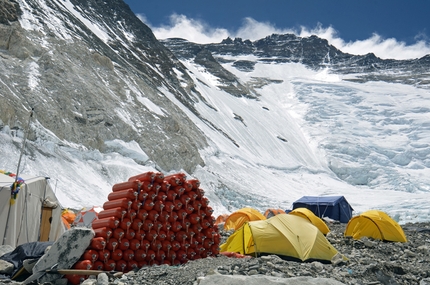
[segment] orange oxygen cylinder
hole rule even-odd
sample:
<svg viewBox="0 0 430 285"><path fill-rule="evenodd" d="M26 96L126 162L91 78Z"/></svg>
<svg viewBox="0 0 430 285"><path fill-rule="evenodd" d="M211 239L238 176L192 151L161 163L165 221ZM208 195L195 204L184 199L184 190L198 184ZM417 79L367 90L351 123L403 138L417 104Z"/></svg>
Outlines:
<svg viewBox="0 0 430 285"><path fill-rule="evenodd" d="M128 179L128 181L131 181L138 180L142 182L144 181L153 182L156 174L153 172L150 171L143 173L133 176Z"/></svg>
<svg viewBox="0 0 430 285"><path fill-rule="evenodd" d="M117 228L120 222L117 218L113 217L109 217L109 218L98 219L93 221L92 224L92 228L94 229L101 228L105 227L114 229Z"/></svg>
<svg viewBox="0 0 430 285"><path fill-rule="evenodd" d="M106 271L114 271L116 266L116 262L112 259L109 259L107 262L103 263L103 269Z"/></svg>
<svg viewBox="0 0 430 285"><path fill-rule="evenodd" d="M132 202L130 199L125 198L121 198L121 199L114 200L105 202L103 205L103 209L106 210L114 208L120 207L127 210L127 211L131 208Z"/></svg>
<svg viewBox="0 0 430 285"><path fill-rule="evenodd" d="M119 227L123 229L124 231L128 231L131 227L132 223L130 219L128 218L124 218L122 222L121 221Z"/></svg>
<svg viewBox="0 0 430 285"><path fill-rule="evenodd" d="M167 201L174 202L178 195L176 192L177 191L172 190L168 190L166 194L167 194Z"/></svg>
<svg viewBox="0 0 430 285"><path fill-rule="evenodd" d="M129 261L134 260L134 251L130 249L127 249L123 251L123 258L125 261Z"/></svg>
<svg viewBox="0 0 430 285"><path fill-rule="evenodd" d="M181 197L184 193L185 192L185 188L179 185L174 187L173 186L173 190L177 193L177 198Z"/></svg>
<svg viewBox="0 0 430 285"><path fill-rule="evenodd" d="M137 212L139 211L142 206L143 208L143 202L139 200L136 200L132 202L131 208Z"/></svg>
<svg viewBox="0 0 430 285"><path fill-rule="evenodd" d="M132 209L128 212L128 213L126 217L130 219L130 222L134 222L132 221L137 217L137 213L136 210Z"/></svg>
<svg viewBox="0 0 430 285"><path fill-rule="evenodd" d="M190 197L192 201L194 201L198 199L199 198L196 192L195 191L191 191L187 193Z"/></svg>
<svg viewBox="0 0 430 285"><path fill-rule="evenodd" d="M138 250L140 247L140 241L137 239L135 238L130 240L130 245L129 249L133 250L134 251Z"/></svg>
<svg viewBox="0 0 430 285"><path fill-rule="evenodd" d="M147 199L144 203L143 208L144 210L149 211L153 209L154 203L151 199Z"/></svg>
<svg viewBox="0 0 430 285"><path fill-rule="evenodd" d="M155 259L159 262L161 263L159 264L163 264L163 263L166 257L166 253L162 250L161 249L156 252L156 256Z"/></svg>
<svg viewBox="0 0 430 285"><path fill-rule="evenodd" d="M121 241L121 239L125 237L125 232L122 228L118 228L113 231L113 237L119 241Z"/></svg>
<svg viewBox="0 0 430 285"><path fill-rule="evenodd" d="M124 208L118 207L114 208L112 208L107 210L103 210L98 213L98 219L101 219L110 217L114 217L120 220L122 220L125 216L127 213L127 212Z"/></svg>
<svg viewBox="0 0 430 285"><path fill-rule="evenodd" d="M174 205L174 207L175 205L174 210L178 211L179 210L182 208L182 203L178 198L176 201L175 199Z"/></svg>
<svg viewBox="0 0 430 285"><path fill-rule="evenodd" d="M92 269L93 265L92 261L90 260L79 260L81 261L77 261L72 267L73 269L90 270Z"/></svg>
<svg viewBox="0 0 430 285"><path fill-rule="evenodd" d="M175 221L172 225L171 230L176 233L182 229L182 223L178 221Z"/></svg>
<svg viewBox="0 0 430 285"><path fill-rule="evenodd" d="M188 182L190 181L185 181L183 184L184 189L185 187L185 192L189 192L192 191L193 187L192 183Z"/></svg>
<svg viewBox="0 0 430 285"><path fill-rule="evenodd" d="M170 188L171 186L169 182L165 181L164 181L159 185L161 186L160 191L167 192Z"/></svg>
<svg viewBox="0 0 430 285"><path fill-rule="evenodd" d="M174 251L178 251L180 248L181 250L181 246L179 242L175 240L171 242L172 246L172 250Z"/></svg>
<svg viewBox="0 0 430 285"><path fill-rule="evenodd" d="M143 224L142 220L138 218L137 218L133 220L131 227L136 233L139 233L142 228Z"/></svg>
<svg viewBox="0 0 430 285"><path fill-rule="evenodd" d="M138 262L146 260L146 250L142 249L139 249L135 251L135 256L134 256L136 261L138 261Z"/></svg>
<svg viewBox="0 0 430 285"><path fill-rule="evenodd" d="M186 182L192 184L192 189L194 190L198 189L200 185L200 181L197 179L188 179L190 180L186 180Z"/></svg>
<svg viewBox="0 0 430 285"><path fill-rule="evenodd" d="M119 262L117 261L122 260L123 255L123 251L119 249L117 249L113 251L112 250L111 257L115 262Z"/></svg>
<svg viewBox="0 0 430 285"><path fill-rule="evenodd" d="M138 192L135 190L131 188L130 189L120 190L121 191L110 192L108 195L108 201L110 201L125 198L129 199L133 201L137 200L138 198Z"/></svg>
<svg viewBox="0 0 430 285"><path fill-rule="evenodd" d="M94 263L97 259L98 261L98 251L95 249L88 249L86 250L85 250L83 255L82 256L83 259L85 260L89 260L93 262Z"/></svg>
<svg viewBox="0 0 430 285"><path fill-rule="evenodd" d="M148 214L149 214L148 217L151 221L156 222L159 216L159 212L158 212L155 210L150 210Z"/></svg>
<svg viewBox="0 0 430 285"><path fill-rule="evenodd" d="M161 213L158 219L158 220L164 224L165 223L167 223L170 216L171 215L166 212L162 212L164 213Z"/></svg>
<svg viewBox="0 0 430 285"><path fill-rule="evenodd" d="M98 251L99 258L97 259L103 262L105 262L109 260L111 253L109 250L105 249Z"/></svg>
<svg viewBox="0 0 430 285"><path fill-rule="evenodd" d="M140 209L137 214L137 218L141 220L142 220L143 223L146 219L148 215L148 211L144 209Z"/></svg>
<svg viewBox="0 0 430 285"><path fill-rule="evenodd" d="M130 245L130 243L128 239L124 238L119 242L119 249L123 251L128 249Z"/></svg>
<svg viewBox="0 0 430 285"><path fill-rule="evenodd" d="M93 265L93 269L96 270L104 270L104 263L98 260L94 262Z"/></svg>
<svg viewBox="0 0 430 285"><path fill-rule="evenodd" d="M117 239L115 238L111 238L108 243L107 242L106 249L107 249L111 251L113 251L119 247L119 243Z"/></svg>
<svg viewBox="0 0 430 285"><path fill-rule="evenodd" d="M172 225L177 219L178 221L179 216L177 212L176 211L172 211L169 216L168 220Z"/></svg>
<svg viewBox="0 0 430 285"><path fill-rule="evenodd" d="M112 190L114 192L123 190L130 189L130 188L136 191L139 191L143 183L138 180L133 180L135 181L130 181L118 183L113 185Z"/></svg>
<svg viewBox="0 0 430 285"><path fill-rule="evenodd" d="M155 182L159 183L163 183L162 182L164 179L164 174L160 172L155 172Z"/></svg>
<svg viewBox="0 0 430 285"><path fill-rule="evenodd" d="M94 229L95 235L95 237L102 237L106 239L107 242L109 239L113 234L113 230L111 228L103 227L101 228Z"/></svg>
<svg viewBox="0 0 430 285"><path fill-rule="evenodd" d="M90 249L101 250L105 249L105 248L107 244L105 238L101 237L94 237L93 239L92 237L89 247Z"/></svg>
<svg viewBox="0 0 430 285"><path fill-rule="evenodd" d="M121 259L116 262L116 267L114 268L118 271L122 272L126 272L127 264L127 262L126 261Z"/></svg>
<svg viewBox="0 0 430 285"><path fill-rule="evenodd" d="M127 231L126 232L125 238L129 240L131 240L135 238L136 236L136 232L131 228Z"/></svg>
<svg viewBox="0 0 430 285"><path fill-rule="evenodd" d="M71 284L75 285L79 285L79 284L87 279L87 276L72 274L70 275L66 275L65 277L68 281Z"/></svg>
<svg viewBox="0 0 430 285"><path fill-rule="evenodd" d="M127 261L127 264L126 271L130 271L134 270L139 269L139 265L137 261L135 260L129 260L131 261Z"/></svg>

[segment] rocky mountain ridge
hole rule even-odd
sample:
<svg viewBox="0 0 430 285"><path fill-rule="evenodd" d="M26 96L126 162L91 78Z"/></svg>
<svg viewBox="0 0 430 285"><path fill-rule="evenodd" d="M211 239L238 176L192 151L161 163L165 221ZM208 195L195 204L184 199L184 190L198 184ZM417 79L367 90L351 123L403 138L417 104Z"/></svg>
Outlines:
<svg viewBox="0 0 430 285"><path fill-rule="evenodd" d="M0 142L4 146L0 152L4 156L12 152L11 159L4 159L0 168L15 169L30 110L35 109L29 128L25 157L29 160L24 165L25 171L40 173L31 163L46 158L46 173L53 160L63 162L61 173L79 172L84 162L109 186L134 174L135 168L125 171L123 166L100 165L97 157L114 155L118 152L140 166L152 166L164 172L183 170L191 175L197 173L208 180L218 196L231 196L226 203L238 207L251 201L263 207L273 202L240 190L245 184L234 176L228 184L225 177L212 168L197 172L207 165L209 156L227 171L239 168L249 162L256 169L263 168L280 175L289 175L297 170L314 174L324 173L334 179L346 180L350 172L343 174L344 165L329 168L311 151L300 128L287 119L291 99L288 88L303 88L298 91L306 93L313 87L281 85L289 80L281 74L275 76L253 75L246 78L260 62L275 67L292 62L290 71L317 72L322 71L341 76L343 81L366 82L375 81L400 83L426 90L429 83L430 55L414 60L383 60L371 54L362 56L346 54L317 36L303 38L292 34L274 35L252 42L248 40L227 38L220 43L198 44L181 39L157 40L149 27L140 21L123 1L75 0L3 0L0 9ZM149 158L136 158L112 146L114 139L125 143L134 142ZM350 179L360 185L376 179L372 173ZM88 183L72 177L75 188L87 187ZM279 98L275 97L281 92L286 108L277 110ZM383 161L390 160L398 149L388 151ZM255 142L256 132L262 131L264 140ZM264 94L265 87L273 88L276 92ZM412 111L418 113L426 112L426 108L417 108ZM334 91L332 86L325 86L327 93ZM101 184L94 182L91 186L95 190ZM267 118L266 126L257 120ZM275 128L268 130L268 126L278 123ZM234 108L243 103L247 108Z"/></svg>

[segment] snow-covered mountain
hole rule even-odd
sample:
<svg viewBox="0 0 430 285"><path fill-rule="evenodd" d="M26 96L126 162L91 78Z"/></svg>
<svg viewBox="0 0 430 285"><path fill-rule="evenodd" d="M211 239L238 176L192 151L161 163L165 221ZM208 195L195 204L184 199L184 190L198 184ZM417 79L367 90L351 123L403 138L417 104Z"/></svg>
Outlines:
<svg viewBox="0 0 430 285"><path fill-rule="evenodd" d="M191 43L181 39L157 40L148 27L137 18L122 0L107 1L57 0L6 0L0 10L0 169L16 172L24 135L28 135L19 173L48 176L63 206L76 208L104 203L113 185L141 172L157 169L165 174L182 171L199 180L217 215L250 205L263 211L267 208L290 208L292 203L303 195L344 195L357 212L375 208L385 211L400 222L430 221L430 160L429 111L430 55L414 60L382 60L371 54L360 56L346 54L317 37L302 38L294 35L273 35L254 42L242 39L227 39L219 43L203 45Z"/></svg>

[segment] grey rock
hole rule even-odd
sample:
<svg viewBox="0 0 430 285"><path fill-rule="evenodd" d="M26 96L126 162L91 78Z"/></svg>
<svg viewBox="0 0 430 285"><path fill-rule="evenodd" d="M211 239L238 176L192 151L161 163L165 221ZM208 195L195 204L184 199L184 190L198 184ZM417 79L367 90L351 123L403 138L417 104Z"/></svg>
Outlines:
<svg viewBox="0 0 430 285"><path fill-rule="evenodd" d="M82 255L89 245L94 236L94 232L92 229L76 227L67 231L53 244L48 252L40 258L33 268L31 276L24 281L27 283L37 280L41 283L48 282L61 278L60 274L46 273L46 270L55 268L58 269L69 269Z"/></svg>
<svg viewBox="0 0 430 285"><path fill-rule="evenodd" d="M264 284L268 285L273 284L280 284L303 285L309 285L313 284L317 285L339 285L346 284L340 282L333 279L325 278L315 278L301 277L285 278L269 276L230 276L212 275L200 280L199 285L217 285L221 284L226 285L259 285Z"/></svg>
<svg viewBox="0 0 430 285"><path fill-rule="evenodd" d="M12 263L2 260L0 260L0 274L2 274L11 275L15 267L14 266Z"/></svg>

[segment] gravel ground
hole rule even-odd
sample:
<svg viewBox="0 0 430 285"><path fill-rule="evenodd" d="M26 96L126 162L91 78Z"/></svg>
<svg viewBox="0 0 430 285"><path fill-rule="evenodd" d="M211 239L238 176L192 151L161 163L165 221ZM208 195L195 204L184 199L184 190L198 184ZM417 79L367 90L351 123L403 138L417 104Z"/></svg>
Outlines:
<svg viewBox="0 0 430 285"><path fill-rule="evenodd" d="M284 260L275 255L256 258L232 258L220 256L196 260L179 266L161 266L145 267L136 272L131 272L125 275L120 279L111 279L109 282L131 284L196 284L199 279L209 274L240 275L267 275L287 278L301 276L329 278L339 281L345 284L430 284L430 223L418 223L416 224L407 224L402 226L408 239L406 243L383 242L366 238L359 240L353 240L343 236L346 224L329 224L331 231L326 237L338 251L350 260L346 262L324 264L319 262L304 263ZM227 238L230 233L222 232L223 241Z"/></svg>
<svg viewBox="0 0 430 285"><path fill-rule="evenodd" d="M349 259L346 261L334 260L330 263L312 262L298 262L284 260L275 255L259 257L232 258L221 255L196 260L177 266L154 266L142 268L135 272L130 272L119 277L107 276L101 273L98 279L88 279L84 282L89 285L93 284L102 285L143 285L148 284L167 285L186 284L193 285L198 284L201 279L208 275L214 274L231 275L241 275L250 277L263 275L284 278L300 277L321 278L326 278L348 284L382 284L386 285L409 284L430 285L430 223L415 223L402 226L408 241L403 243L384 242L367 238L355 240L343 236L346 224L329 224L331 232L326 236L330 243L343 255ZM221 231L223 243L232 232ZM20 282L2 280L1 284L19 285ZM56 285L64 284L64 279L56 281Z"/></svg>

